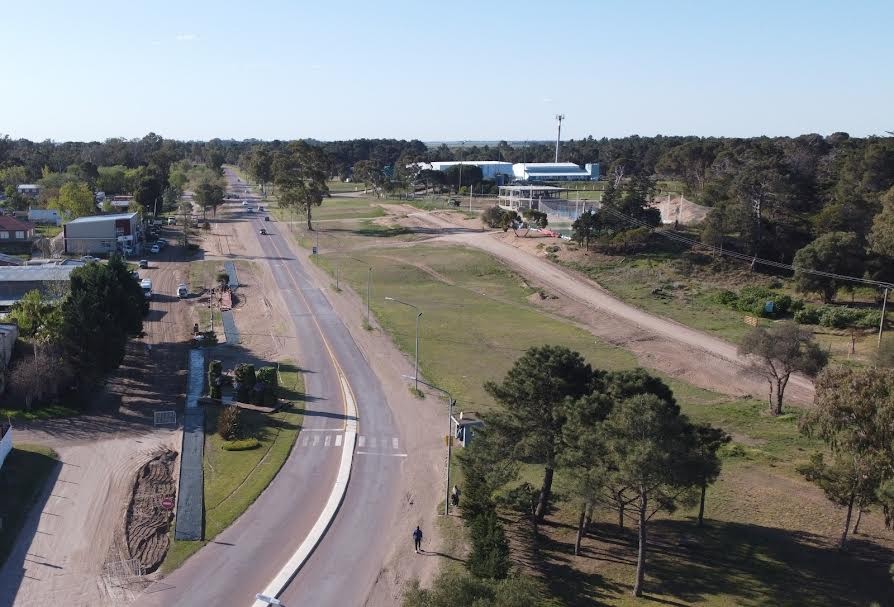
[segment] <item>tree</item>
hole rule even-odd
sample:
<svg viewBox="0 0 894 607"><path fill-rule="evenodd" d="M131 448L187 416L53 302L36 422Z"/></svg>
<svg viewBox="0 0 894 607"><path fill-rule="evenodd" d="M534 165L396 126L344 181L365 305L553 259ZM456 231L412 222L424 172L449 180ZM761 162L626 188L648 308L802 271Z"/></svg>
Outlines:
<svg viewBox="0 0 894 607"><path fill-rule="evenodd" d="M72 219L84 216L94 215L96 212L96 207L94 195L87 183L78 181L80 182L68 182L61 186L58 197L53 201L51 206L58 209L67 217Z"/></svg>
<svg viewBox="0 0 894 607"><path fill-rule="evenodd" d="M598 234L600 224L595 212L592 210L584 213L573 222L572 227L572 238L580 244L584 244L586 250L589 250L589 244L591 239L595 238Z"/></svg>
<svg viewBox="0 0 894 607"><path fill-rule="evenodd" d="M307 217L307 230L313 230L312 219L312 208L322 204L322 200L330 194L326 180L328 173L328 160L324 152L318 147L300 141L290 144L284 153L277 155L274 172L274 182L279 189L278 199L281 206L297 208Z"/></svg>
<svg viewBox="0 0 894 607"><path fill-rule="evenodd" d="M642 596L647 557L647 522L659 511L673 512L679 501L683 500L700 481L691 463L696 456L694 431L675 403L649 394L633 397L615 404L600 428L601 441L605 450L605 475L611 487L626 487L631 495L626 504L636 514L638 521L638 551L636 577L633 592L634 596Z"/></svg>
<svg viewBox="0 0 894 607"><path fill-rule="evenodd" d="M30 411L35 403L39 403L46 399L57 395L59 390L70 378L68 367L60 357L46 351L36 351L34 355L21 359L13 366L9 379L10 389L15 396L23 402L26 411Z"/></svg>
<svg viewBox="0 0 894 607"><path fill-rule="evenodd" d="M507 576L509 569L509 546L503 529L493 509L476 517L471 523L471 540L472 546L467 563L470 571L477 577L485 578L502 579Z"/></svg>
<svg viewBox="0 0 894 607"><path fill-rule="evenodd" d="M117 165L115 166L104 166L98 167L98 176L96 180L96 187L98 191L102 191L108 196L117 195L122 194L127 191L125 175L127 170L125 166Z"/></svg>
<svg viewBox="0 0 894 607"><path fill-rule="evenodd" d="M133 193L135 201L148 212L157 213L157 203L161 197L163 192L165 179L158 168L153 164L143 168L138 179Z"/></svg>
<svg viewBox="0 0 894 607"><path fill-rule="evenodd" d="M270 182L273 178L273 155L267 147L263 146L256 146L252 151L248 163L248 171L260 186L261 184L262 192L266 192L266 184Z"/></svg>
<svg viewBox="0 0 894 607"><path fill-rule="evenodd" d="M861 508L874 501L882 503L889 528L894 522L894 443L894 426L891 422L894 417L894 370L877 368L862 368L831 367L824 370L817 379L814 406L807 414L802 423L802 431L811 436L817 436L829 445L834 458L829 465L821 458L816 458L802 472L821 487L830 499L848 508L845 527L840 542L841 548L845 546L852 507L856 505Z"/></svg>
<svg viewBox="0 0 894 607"><path fill-rule="evenodd" d="M562 428L566 418L564 405L566 398L577 399L591 392L595 374L593 370L580 354L562 346L531 347L514 364L500 383L486 382L484 388L501 405L501 412L487 417L487 422L495 432L514 442L512 456L519 461L544 465L544 474L535 516L537 521L542 521L549 505L554 471L562 446L561 439Z"/></svg>
<svg viewBox="0 0 894 607"><path fill-rule="evenodd" d="M211 206L213 215L216 216L216 209L223 203L225 194L223 189L219 184L203 181L196 186L194 190L194 197L196 202L200 205L203 210L203 216L207 208Z"/></svg>
<svg viewBox="0 0 894 607"><path fill-rule="evenodd" d="M699 424L694 426L695 436L695 457L692 462L696 468L695 473L700 489L698 520L698 526L703 527L705 501L707 486L715 482L719 475L721 467L721 463L717 455L718 450L724 445L731 441L732 437L720 428L715 428L708 424Z"/></svg>
<svg viewBox="0 0 894 607"><path fill-rule="evenodd" d="M463 606L486 607L555 607L558 603L549 597L543 582L529 576L515 575L502 580L480 579L466 572L461 571L444 570L433 582L430 589L421 588L417 579L411 580L404 592L401 607L456 607Z"/></svg>
<svg viewBox="0 0 894 607"><path fill-rule="evenodd" d="M744 337L738 349L739 355L751 357L753 370L765 378L770 385L769 402L771 415L782 414L784 391L792 373L799 372L814 376L826 365L828 358L826 353L822 351L809 332L802 331L797 324L791 321L785 321L776 324L770 328L756 327Z"/></svg>
<svg viewBox="0 0 894 607"><path fill-rule="evenodd" d="M59 305L44 299L40 291L34 290L28 292L17 302L13 306L9 313L9 318L16 321L23 337L32 338L41 343L51 343L57 341L61 330L62 317Z"/></svg>
<svg viewBox="0 0 894 607"><path fill-rule="evenodd" d="M82 386L89 385L107 372L116 368L123 360L127 338L141 333L145 299L141 288L121 258L114 254L106 264L91 264L75 269L71 274L71 292L63 302L61 310L63 321L61 335L61 342L66 360L70 361L76 376Z"/></svg>
<svg viewBox="0 0 894 607"><path fill-rule="evenodd" d="M821 294L825 303L830 303L841 286L849 287L851 283L843 282L839 279L809 273L804 270L819 271L843 275L858 276L863 273L863 260L859 252L861 248L856 234L849 232L833 232L822 235L798 251L794 256L795 280L798 290L808 293L813 292Z"/></svg>
<svg viewBox="0 0 894 607"><path fill-rule="evenodd" d="M885 193L881 200L882 210L875 217L872 225L872 229L869 238L871 248L874 253L890 258L894 258L894 186Z"/></svg>

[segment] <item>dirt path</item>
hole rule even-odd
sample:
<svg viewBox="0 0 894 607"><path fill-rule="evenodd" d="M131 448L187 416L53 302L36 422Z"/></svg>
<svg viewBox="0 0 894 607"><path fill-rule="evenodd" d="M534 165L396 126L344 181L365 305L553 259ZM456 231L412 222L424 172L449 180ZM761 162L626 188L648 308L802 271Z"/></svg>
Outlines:
<svg viewBox="0 0 894 607"><path fill-rule="evenodd" d="M621 301L591 280L557 266L511 243L512 239L503 240L490 233L477 228L477 222L452 218L449 214L429 213L404 205L383 205L388 213L400 213L448 232L437 241L463 244L483 250L507 263L531 281L544 287L560 298L556 300L545 300L544 305L551 311L581 323L597 336L634 353L643 365L657 369L701 387L736 396L751 395L762 399L767 397L768 385L765 380L746 371L748 362L738 355L733 344L662 317L656 316ZM813 398L813 384L808 378L793 375L786 393L787 399L809 404Z"/></svg>

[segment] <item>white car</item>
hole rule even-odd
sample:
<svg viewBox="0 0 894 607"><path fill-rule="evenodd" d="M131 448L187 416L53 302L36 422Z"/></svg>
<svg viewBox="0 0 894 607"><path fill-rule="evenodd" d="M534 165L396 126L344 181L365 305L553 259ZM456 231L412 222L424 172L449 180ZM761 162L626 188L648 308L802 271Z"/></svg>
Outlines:
<svg viewBox="0 0 894 607"><path fill-rule="evenodd" d="M189 289L188 285L182 283L178 285L177 292L177 296L182 299L189 297Z"/></svg>
<svg viewBox="0 0 894 607"><path fill-rule="evenodd" d="M243 200L241 204L243 205L241 206L247 206L248 202L245 200Z"/></svg>
<svg viewBox="0 0 894 607"><path fill-rule="evenodd" d="M150 252L154 254L160 253L161 248L160 247L157 243L155 245L154 243L150 249Z"/></svg>
<svg viewBox="0 0 894 607"><path fill-rule="evenodd" d="M152 284L151 280L147 278L148 279L143 279L140 283L141 288L144 292L144 296L147 300L152 298Z"/></svg>

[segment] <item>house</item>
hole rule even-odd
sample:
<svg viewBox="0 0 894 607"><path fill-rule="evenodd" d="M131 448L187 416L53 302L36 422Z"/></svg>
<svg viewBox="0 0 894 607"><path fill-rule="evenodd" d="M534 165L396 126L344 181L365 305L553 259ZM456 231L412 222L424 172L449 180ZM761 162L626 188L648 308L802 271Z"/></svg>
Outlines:
<svg viewBox="0 0 894 607"><path fill-rule="evenodd" d="M29 223L23 222L13 217L7 216L0 216L0 244L7 243L26 243L33 240L34 232L34 225Z"/></svg>
<svg viewBox="0 0 894 607"><path fill-rule="evenodd" d="M40 186L35 184L21 184L16 187L18 193L24 196L32 198L37 198L40 193Z"/></svg>
<svg viewBox="0 0 894 607"><path fill-rule="evenodd" d="M33 290L41 292L43 296L51 300L61 299L70 287L70 275L79 265L64 265L46 264L48 265L28 266L30 265L0 267L0 310L7 310L23 298L26 293Z"/></svg>
<svg viewBox="0 0 894 607"><path fill-rule="evenodd" d="M56 226L60 226L62 223L62 218L58 210L52 209L41 209L29 208L27 215L28 222L35 224L43 224Z"/></svg>
<svg viewBox="0 0 894 607"><path fill-rule="evenodd" d="M141 232L140 220L137 213L113 214L81 217L69 222L63 226L64 250L65 254L76 254L80 255L95 254L107 255L121 250L128 245L138 252Z"/></svg>
<svg viewBox="0 0 894 607"><path fill-rule="evenodd" d="M451 416L452 437L459 441L460 445L464 447L468 446L471 442L473 438L475 429L484 427L484 421L474 412L460 412L458 417L454 415Z"/></svg>

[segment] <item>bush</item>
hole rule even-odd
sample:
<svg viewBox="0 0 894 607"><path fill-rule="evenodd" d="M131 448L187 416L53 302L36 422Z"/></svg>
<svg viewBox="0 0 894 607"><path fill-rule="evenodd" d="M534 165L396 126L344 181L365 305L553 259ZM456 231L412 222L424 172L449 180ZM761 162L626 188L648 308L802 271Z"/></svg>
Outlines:
<svg viewBox="0 0 894 607"><path fill-rule="evenodd" d="M846 328L861 328L868 329L877 327L880 320L880 313L874 310L864 310L826 305L821 308L819 312L819 324L825 327L841 329Z"/></svg>
<svg viewBox="0 0 894 607"><path fill-rule="evenodd" d="M509 491L503 496L499 497L497 501L501 505L514 511L527 515L533 515L539 499L539 490L528 482L526 482Z"/></svg>
<svg viewBox="0 0 894 607"><path fill-rule="evenodd" d="M733 308L737 308L738 300L738 296L735 292L728 290L723 290L713 295L712 300L717 303L726 306Z"/></svg>
<svg viewBox="0 0 894 607"><path fill-rule="evenodd" d="M238 439L241 430L241 412L236 406L227 406L222 409L218 419L218 433L224 440L231 441Z"/></svg>
<svg viewBox="0 0 894 607"><path fill-rule="evenodd" d="M800 324L817 325L820 321L820 311L816 308L807 306L797 311L794 316L794 320Z"/></svg>
<svg viewBox="0 0 894 607"><path fill-rule="evenodd" d="M222 271L218 271L215 277L216 283L222 288L226 287L229 283L229 275L226 271L220 270Z"/></svg>
<svg viewBox="0 0 894 607"><path fill-rule="evenodd" d="M242 451L256 449L261 445L257 438L246 438L246 439L226 441L221 445L221 449L229 451Z"/></svg>
<svg viewBox="0 0 894 607"><path fill-rule="evenodd" d="M486 209L482 215L482 220L488 227L497 228L502 227L501 222L505 211L498 206L493 206Z"/></svg>
<svg viewBox="0 0 894 607"><path fill-rule="evenodd" d="M263 384L263 390L260 404L273 407L277 404L278 382L277 372L275 367L268 366L259 368L257 375L257 381Z"/></svg>
<svg viewBox="0 0 894 607"><path fill-rule="evenodd" d="M208 375L209 393L211 398L220 399L221 397L221 387L222 363L218 360L212 360L209 364Z"/></svg>
<svg viewBox="0 0 894 607"><path fill-rule="evenodd" d="M527 209L523 211L522 215L529 226L542 229L548 225L548 219L546 213L532 209Z"/></svg>
<svg viewBox="0 0 894 607"><path fill-rule="evenodd" d="M256 378L254 365L246 363L239 364L235 371L234 386L237 392L237 400L241 402L250 402L251 393L254 388L257 381Z"/></svg>
<svg viewBox="0 0 894 607"><path fill-rule="evenodd" d="M493 510L477 516L471 523L471 538L472 546L467 565L471 573L477 577L484 578L501 579L505 578L509 570L509 548L503 528Z"/></svg>
<svg viewBox="0 0 894 607"><path fill-rule="evenodd" d="M888 337L882 341L881 346L876 353L874 361L877 366L894 369L894 337Z"/></svg>

